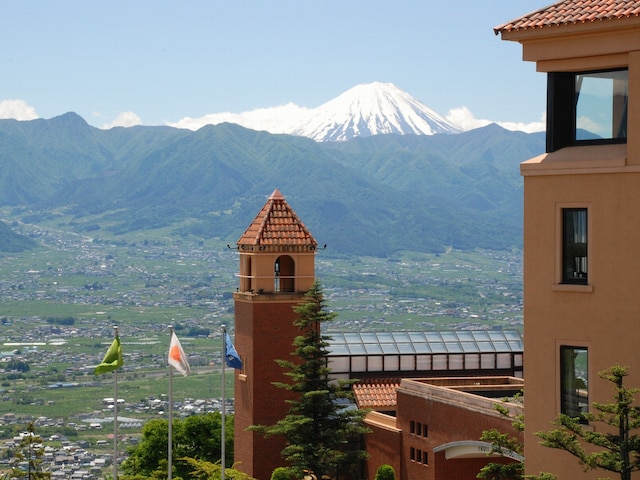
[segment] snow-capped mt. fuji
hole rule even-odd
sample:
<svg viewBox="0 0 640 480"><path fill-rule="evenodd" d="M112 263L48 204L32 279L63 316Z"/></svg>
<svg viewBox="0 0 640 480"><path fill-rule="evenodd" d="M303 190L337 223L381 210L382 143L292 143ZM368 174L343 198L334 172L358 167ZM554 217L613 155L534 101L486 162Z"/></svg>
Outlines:
<svg viewBox="0 0 640 480"><path fill-rule="evenodd" d="M291 128L290 134L309 137L319 142L332 141L343 141L351 138L393 133L398 134L432 135L438 133L459 133L460 130L415 98L390 83L375 82L357 85L344 93L314 109L304 122Z"/></svg>

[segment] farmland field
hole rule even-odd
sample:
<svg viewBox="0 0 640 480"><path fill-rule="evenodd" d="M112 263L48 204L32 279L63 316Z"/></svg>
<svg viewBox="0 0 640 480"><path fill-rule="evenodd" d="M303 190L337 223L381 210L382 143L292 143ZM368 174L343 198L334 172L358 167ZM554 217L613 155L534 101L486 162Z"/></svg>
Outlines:
<svg viewBox="0 0 640 480"><path fill-rule="evenodd" d="M19 225L19 230L35 239L41 246L25 253L0 255L0 332L2 357L0 361L1 410L17 414L75 419L109 415L101 399L113 396L113 374L93 376L93 367L99 362L113 339L114 326L118 327L126 363L118 377L118 391L129 406L128 415L141 419L166 414L158 399L166 399L168 388L167 350L169 325L173 325L192 363L193 376L174 376L174 402L184 402L193 399L219 399L221 394L221 324L233 331L233 293L237 285L238 254L223 241L174 238L168 231L150 231L130 237L92 238L41 226ZM406 252L386 258L355 256L332 256L330 249L318 251L315 268L331 309L339 315L326 331L445 330L468 328L522 328L522 275L520 251L451 251L438 255ZM9 361L22 358L29 366L28 372L9 372ZM231 371L227 370L227 394L233 395Z"/></svg>

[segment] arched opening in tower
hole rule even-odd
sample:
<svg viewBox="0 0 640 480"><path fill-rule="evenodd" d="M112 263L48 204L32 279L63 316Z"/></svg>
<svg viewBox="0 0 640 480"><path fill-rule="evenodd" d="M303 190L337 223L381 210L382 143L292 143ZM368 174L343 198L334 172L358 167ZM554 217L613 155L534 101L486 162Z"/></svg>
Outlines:
<svg viewBox="0 0 640 480"><path fill-rule="evenodd" d="M277 258L274 265L274 292L295 292L295 263L292 257L284 255Z"/></svg>

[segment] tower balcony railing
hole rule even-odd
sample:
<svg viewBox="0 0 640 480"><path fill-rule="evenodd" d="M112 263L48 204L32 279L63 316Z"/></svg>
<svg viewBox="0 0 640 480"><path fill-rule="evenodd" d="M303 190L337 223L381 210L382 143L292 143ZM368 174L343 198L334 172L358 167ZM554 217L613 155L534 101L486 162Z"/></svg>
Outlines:
<svg viewBox="0 0 640 480"><path fill-rule="evenodd" d="M239 292L244 293L260 294L265 293L266 288L256 287L258 285L264 285L268 284L272 286L272 289L266 291L270 293L291 293L295 292L296 280L307 280L316 278L312 275L252 275L236 274L236 277L240 278L240 283Z"/></svg>

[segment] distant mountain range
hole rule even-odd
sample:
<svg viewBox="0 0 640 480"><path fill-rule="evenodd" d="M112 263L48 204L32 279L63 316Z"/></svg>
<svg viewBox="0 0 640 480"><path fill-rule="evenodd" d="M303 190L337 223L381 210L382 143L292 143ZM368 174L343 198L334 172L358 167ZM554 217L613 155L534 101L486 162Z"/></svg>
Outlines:
<svg viewBox="0 0 640 480"><path fill-rule="evenodd" d="M449 246L460 249L489 248L500 249L520 246L522 234L522 180L519 174L519 163L544 151L544 135L507 131L495 125L453 135L382 134L337 142L318 143L307 138L254 131L232 124L210 125L195 131L167 127L93 128L74 112L47 120L41 119L30 121L0 120L0 206L11 207L13 217L32 223L44 223L95 237L170 226L176 236L218 237L228 242L235 242L276 187L281 191L321 245L327 243L334 253L385 256L399 250L441 252ZM351 127L368 123L352 120ZM397 111L397 118L409 118Z"/></svg>
<svg viewBox="0 0 640 480"><path fill-rule="evenodd" d="M384 134L415 135L425 135L459 133L458 129L427 106L394 85L389 83L373 82L375 83L357 85L341 95L311 111L309 118L296 125L291 126L285 133L311 138L319 142L332 141L343 141L353 138Z"/></svg>
<svg viewBox="0 0 640 480"><path fill-rule="evenodd" d="M223 123L233 123L252 129L308 137L318 142L343 141L353 138L385 134L412 135L425 135L459 133L460 130L426 105L390 83L375 82L357 85L335 98L313 109L299 107L293 104L235 114L231 113L210 114L200 118L185 118L171 126L180 128L198 129L205 125L215 125Z"/></svg>

